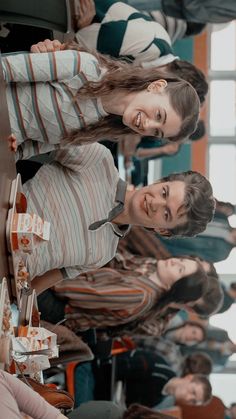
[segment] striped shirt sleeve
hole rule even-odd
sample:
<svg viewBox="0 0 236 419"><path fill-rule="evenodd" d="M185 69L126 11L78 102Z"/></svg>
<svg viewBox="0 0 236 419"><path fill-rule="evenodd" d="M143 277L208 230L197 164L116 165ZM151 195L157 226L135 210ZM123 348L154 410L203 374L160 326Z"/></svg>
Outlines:
<svg viewBox="0 0 236 419"><path fill-rule="evenodd" d="M106 268L102 268L98 270L89 273L88 276L93 278L92 282L85 279L86 278L83 274L71 280L68 279L60 282L55 288L57 293L64 297L69 297L71 307L76 307L79 309L102 309L105 307L114 310L120 310L127 313L130 312L142 304L146 294L145 290L140 287L131 284L131 275L127 276L127 282L123 281L120 273Z"/></svg>
<svg viewBox="0 0 236 419"><path fill-rule="evenodd" d="M64 80L70 79L80 73L81 59L81 53L83 58L89 56L96 60L92 55L78 52L73 50L68 50L64 51L60 51L47 53L35 53L37 54L23 53L3 56L2 60L4 76L6 82L42 82Z"/></svg>
<svg viewBox="0 0 236 419"><path fill-rule="evenodd" d="M26 140L18 146L15 156L15 160L18 161L19 159L23 160L24 159L28 159L34 156L51 152L57 150L60 146L57 144L46 143L42 143L38 141L30 140L31 139L27 140Z"/></svg>
<svg viewBox="0 0 236 419"><path fill-rule="evenodd" d="M81 146L79 145L73 146L58 149L53 155L53 160L59 162L63 166L75 172L88 169L90 167L101 163L104 158L108 159L112 162L112 156L109 150L102 145L97 143L85 145Z"/></svg>
<svg viewBox="0 0 236 419"><path fill-rule="evenodd" d="M84 330L91 327L105 327L127 322L143 316L151 309L161 292L153 289L152 284L141 275L137 276L137 274L130 271L119 271L106 268L103 268L80 275L72 280L66 280L62 281L55 286L54 290L59 297L69 298L66 308L67 325L76 330Z"/></svg>

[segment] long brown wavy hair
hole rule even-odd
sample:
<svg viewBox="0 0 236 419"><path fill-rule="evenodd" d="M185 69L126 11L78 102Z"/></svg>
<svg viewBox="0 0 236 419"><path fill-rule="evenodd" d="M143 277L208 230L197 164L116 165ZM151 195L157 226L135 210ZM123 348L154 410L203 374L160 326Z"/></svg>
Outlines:
<svg viewBox="0 0 236 419"><path fill-rule="evenodd" d="M200 102L197 93L190 83L177 77L163 69L153 68L149 68L145 69L140 66L134 66L130 63L110 58L101 54L93 52L93 55L98 59L100 66L107 70L99 81L89 81L79 89L76 96L80 98L101 98L106 96L113 95L115 91L122 90L127 93L139 92L147 89L150 83L160 79L165 79L168 83L165 91L169 96L170 102L174 110L182 118L182 125L178 134L170 139L172 141L177 141L185 139L195 131L199 115ZM73 131L65 138L65 142L76 144L86 143L108 139L117 140L127 134L133 133L133 131L122 123L122 117L113 114L109 114L94 124ZM67 44L64 49L85 50L76 44Z"/></svg>

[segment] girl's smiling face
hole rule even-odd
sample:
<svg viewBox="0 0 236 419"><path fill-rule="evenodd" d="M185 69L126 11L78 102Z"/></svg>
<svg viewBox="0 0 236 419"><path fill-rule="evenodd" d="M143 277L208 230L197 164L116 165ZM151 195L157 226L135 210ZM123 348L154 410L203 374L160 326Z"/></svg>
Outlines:
<svg viewBox="0 0 236 419"><path fill-rule="evenodd" d="M164 91L167 85L166 81L161 79L150 84L147 89L134 94L130 95L130 100L123 112L123 123L134 131L143 136L154 136L160 138L170 138L177 135L180 132L182 121L181 117L176 112L173 108L170 102L169 95Z"/></svg>

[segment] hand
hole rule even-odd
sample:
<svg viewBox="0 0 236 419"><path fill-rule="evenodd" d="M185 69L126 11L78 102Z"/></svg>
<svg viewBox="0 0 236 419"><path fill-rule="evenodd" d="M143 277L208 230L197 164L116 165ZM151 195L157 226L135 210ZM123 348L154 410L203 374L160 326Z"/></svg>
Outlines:
<svg viewBox="0 0 236 419"><path fill-rule="evenodd" d="M53 52L63 50L65 46L65 44L63 44L58 40L54 40L52 41L48 39L45 40L31 46L30 52L33 53L38 53Z"/></svg>
<svg viewBox="0 0 236 419"><path fill-rule="evenodd" d="M178 152L180 148L180 144L176 142L169 142L171 143L167 143L164 147L163 145L163 153L168 155L172 155Z"/></svg>
<svg viewBox="0 0 236 419"><path fill-rule="evenodd" d="M92 23L93 19L96 14L96 10L94 0L75 0L75 5L76 13L74 16L74 30L77 31L83 28L88 26Z"/></svg>
<svg viewBox="0 0 236 419"><path fill-rule="evenodd" d="M141 140L141 139L140 135L134 134L127 134L122 136L120 141L119 142L119 149L121 153L122 154L127 157L131 157L134 156L136 151L137 145Z"/></svg>
<svg viewBox="0 0 236 419"><path fill-rule="evenodd" d="M10 151L16 152L17 150L17 141L15 135L11 134L8 138L7 141L8 139L8 143Z"/></svg>

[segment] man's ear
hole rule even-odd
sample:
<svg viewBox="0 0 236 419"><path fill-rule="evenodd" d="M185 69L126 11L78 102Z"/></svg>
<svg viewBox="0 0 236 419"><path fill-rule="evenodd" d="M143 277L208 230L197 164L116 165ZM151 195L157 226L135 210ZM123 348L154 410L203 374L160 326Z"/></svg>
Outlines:
<svg viewBox="0 0 236 419"><path fill-rule="evenodd" d="M167 81L164 79L159 79L149 84L147 88L148 91L154 93L160 93L164 91L164 90L167 86Z"/></svg>
<svg viewBox="0 0 236 419"><path fill-rule="evenodd" d="M154 231L159 234L159 235L168 237L172 236L172 234L170 230L162 228L155 228Z"/></svg>

